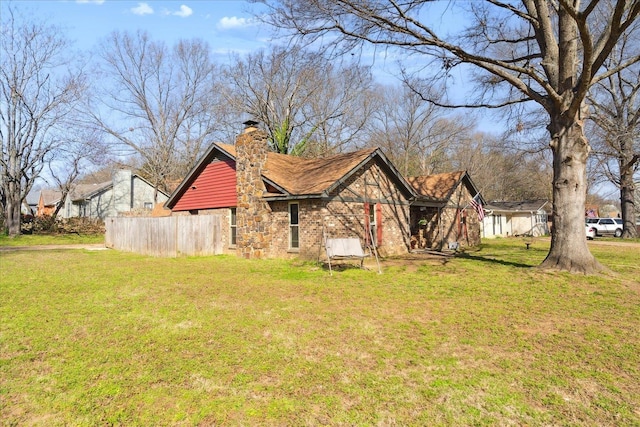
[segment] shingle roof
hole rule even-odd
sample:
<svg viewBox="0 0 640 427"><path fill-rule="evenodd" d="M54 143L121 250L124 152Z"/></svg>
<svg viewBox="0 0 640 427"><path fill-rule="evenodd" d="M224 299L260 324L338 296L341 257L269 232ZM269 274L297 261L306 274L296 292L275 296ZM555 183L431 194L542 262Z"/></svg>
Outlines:
<svg viewBox="0 0 640 427"><path fill-rule="evenodd" d="M267 153L267 161L261 173L268 190L263 197L274 199L279 198L326 197L346 179L371 159L375 160L408 198L413 198L415 194L412 188L378 148L370 148L348 153L338 154L318 159L308 159L271 152ZM171 195L165 205L171 209L184 193L191 183L204 169L208 163L217 156L221 154L235 161L237 148L233 145L217 143L212 145Z"/></svg>
<svg viewBox="0 0 640 427"><path fill-rule="evenodd" d="M492 201L488 203L485 207L489 210L504 211L515 211L532 212L537 211L543 208L549 202L545 199L535 199L537 200L517 201Z"/></svg>
<svg viewBox="0 0 640 427"><path fill-rule="evenodd" d="M438 174L425 176L409 177L407 180L419 195L428 198L438 200L444 200L448 199L451 193L458 185L464 176L466 171L457 171L455 172Z"/></svg>
<svg viewBox="0 0 640 427"><path fill-rule="evenodd" d="M59 191L51 189L42 189L40 193L40 197L42 198L44 206L51 206L56 204L60 202L62 193Z"/></svg>
<svg viewBox="0 0 640 427"><path fill-rule="evenodd" d="M320 194L328 190L338 181L371 156L377 149L365 149L354 152L339 154L319 159L307 159L271 152L267 154L267 160L262 175L267 179L282 188L291 195L313 195ZM235 158L236 154L235 145L217 144L222 149Z"/></svg>
<svg viewBox="0 0 640 427"><path fill-rule="evenodd" d="M70 194L71 200L75 201L78 200L85 199L100 191L102 191L108 188L113 185L113 181L107 181L102 183L94 184L79 184L74 187Z"/></svg>

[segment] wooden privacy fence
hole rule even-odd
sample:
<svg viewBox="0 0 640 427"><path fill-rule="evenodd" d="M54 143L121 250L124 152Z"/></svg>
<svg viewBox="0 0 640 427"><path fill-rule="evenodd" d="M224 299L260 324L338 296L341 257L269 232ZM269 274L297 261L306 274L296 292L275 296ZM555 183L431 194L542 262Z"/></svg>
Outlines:
<svg viewBox="0 0 640 427"><path fill-rule="evenodd" d="M105 223L106 227L105 242L107 247L123 251L162 257L174 257L182 255L213 255L222 253L221 217L216 215L199 215L195 216L178 216L151 218L147 217L111 217L106 219Z"/></svg>

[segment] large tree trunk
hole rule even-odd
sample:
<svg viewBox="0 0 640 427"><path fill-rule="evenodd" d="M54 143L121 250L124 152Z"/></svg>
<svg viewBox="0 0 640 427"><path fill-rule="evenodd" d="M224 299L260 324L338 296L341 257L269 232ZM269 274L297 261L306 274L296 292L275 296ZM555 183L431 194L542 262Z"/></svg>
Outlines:
<svg viewBox="0 0 640 427"><path fill-rule="evenodd" d="M20 217L21 207L21 201L16 199L9 193L6 200L6 226L8 230L8 236L13 237L20 235L21 231Z"/></svg>
<svg viewBox="0 0 640 427"><path fill-rule="evenodd" d="M623 221L623 238L634 238L638 237L635 221L635 184L633 178L633 166L637 160L635 156L629 156L633 159L624 158L620 163L621 182L620 191L621 212Z"/></svg>
<svg viewBox="0 0 640 427"><path fill-rule="evenodd" d="M584 214L587 185L586 184L586 162L590 149L584 135L582 126L580 122L575 122L567 126L553 122L549 127L552 137L550 145L553 151L553 203L554 209L550 251L540 267L562 270L579 273L590 274L603 270L602 266L591 254L587 245Z"/></svg>

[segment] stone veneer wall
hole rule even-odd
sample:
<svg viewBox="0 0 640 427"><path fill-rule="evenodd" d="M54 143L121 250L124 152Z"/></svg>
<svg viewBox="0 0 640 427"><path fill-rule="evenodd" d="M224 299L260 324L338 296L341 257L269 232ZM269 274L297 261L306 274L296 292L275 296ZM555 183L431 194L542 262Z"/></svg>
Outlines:
<svg viewBox="0 0 640 427"><path fill-rule="evenodd" d="M237 181L236 186L238 197L236 216L237 227L236 252L238 256L249 258L263 258L271 256L272 229L270 216L271 212L269 204L262 198L265 191L262 174L267 158L267 133L256 129L247 131L236 138L236 175Z"/></svg>

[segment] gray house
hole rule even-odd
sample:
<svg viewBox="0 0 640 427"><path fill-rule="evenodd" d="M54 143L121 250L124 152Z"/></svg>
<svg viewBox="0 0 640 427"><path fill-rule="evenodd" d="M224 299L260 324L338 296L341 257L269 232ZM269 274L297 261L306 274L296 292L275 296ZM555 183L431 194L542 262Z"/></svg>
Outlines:
<svg viewBox="0 0 640 427"><path fill-rule="evenodd" d="M166 193L155 189L153 185L143 178L129 170L116 170L112 176L112 180L95 184L80 184L75 187L66 198L63 206L59 213L59 217L65 218L78 217L84 217L104 220L106 217L122 215L124 213L134 211L151 211L156 204L165 202L169 197Z"/></svg>

